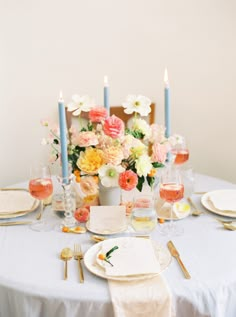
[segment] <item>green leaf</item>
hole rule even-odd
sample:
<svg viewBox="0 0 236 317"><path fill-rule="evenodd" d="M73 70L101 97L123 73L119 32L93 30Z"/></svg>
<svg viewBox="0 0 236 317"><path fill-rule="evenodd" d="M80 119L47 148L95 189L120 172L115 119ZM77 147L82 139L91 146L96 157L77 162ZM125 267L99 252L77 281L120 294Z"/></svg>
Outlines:
<svg viewBox="0 0 236 317"><path fill-rule="evenodd" d="M138 183L136 187L141 193L143 185L143 184L145 180L144 176L140 176L142 177L138 177Z"/></svg>
<svg viewBox="0 0 236 317"><path fill-rule="evenodd" d="M153 185L155 181L155 177L153 177L147 176L146 178L149 186L152 188Z"/></svg>
<svg viewBox="0 0 236 317"><path fill-rule="evenodd" d="M117 247L119 246L114 246L113 248L106 253L106 258L110 258L110 256L109 255L114 251L119 248Z"/></svg>
<svg viewBox="0 0 236 317"><path fill-rule="evenodd" d="M152 164L154 168L161 168L165 166L164 164L156 162L153 162Z"/></svg>

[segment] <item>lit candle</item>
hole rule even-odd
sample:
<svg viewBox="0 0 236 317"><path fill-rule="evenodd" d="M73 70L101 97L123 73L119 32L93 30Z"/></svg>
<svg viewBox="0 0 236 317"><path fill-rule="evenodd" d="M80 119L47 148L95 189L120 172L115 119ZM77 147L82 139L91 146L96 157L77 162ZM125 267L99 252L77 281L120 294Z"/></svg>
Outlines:
<svg viewBox="0 0 236 317"><path fill-rule="evenodd" d="M165 133L166 137L169 137L171 132L170 129L170 93L168 77L167 69L165 69L164 78L165 90L165 125L166 129Z"/></svg>
<svg viewBox="0 0 236 317"><path fill-rule="evenodd" d="M63 183L68 183L68 162L67 143L67 134L66 115L65 110L64 101L62 97L62 93L60 91L60 95L58 103L59 119L60 136L61 152L61 157L62 173Z"/></svg>
<svg viewBox="0 0 236 317"><path fill-rule="evenodd" d="M104 106L107 110L109 116L110 111L109 102L109 92L108 77L106 76L104 76Z"/></svg>

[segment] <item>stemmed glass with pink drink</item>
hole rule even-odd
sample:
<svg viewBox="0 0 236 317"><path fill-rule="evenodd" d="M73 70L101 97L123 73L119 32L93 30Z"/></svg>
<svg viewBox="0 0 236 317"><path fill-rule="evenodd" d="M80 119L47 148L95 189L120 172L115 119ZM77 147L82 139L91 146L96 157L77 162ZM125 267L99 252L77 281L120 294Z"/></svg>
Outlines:
<svg viewBox="0 0 236 317"><path fill-rule="evenodd" d="M35 164L31 166L30 170L29 189L30 195L39 200L40 200L40 209L39 213L40 217L37 217L41 219L41 218L43 211L44 206L43 205L43 200L49 197L53 192L53 185L49 166L45 165L40 165ZM38 220L34 222L30 225L30 229L37 231L47 231L51 230L52 227L44 220Z"/></svg>
<svg viewBox="0 0 236 317"><path fill-rule="evenodd" d="M170 222L160 225L160 232L165 235L179 235L183 233L183 229L177 226L173 219L173 206L175 202L179 201L183 198L184 194L184 188L183 181L181 175L181 170L173 164L169 164L162 170L160 178L159 188L160 198L171 205L170 212Z"/></svg>
<svg viewBox="0 0 236 317"><path fill-rule="evenodd" d="M189 150L187 146L186 142L184 139L179 143L178 143L172 148L171 152L173 156L173 160L174 164L178 165L182 165L183 164L189 160Z"/></svg>

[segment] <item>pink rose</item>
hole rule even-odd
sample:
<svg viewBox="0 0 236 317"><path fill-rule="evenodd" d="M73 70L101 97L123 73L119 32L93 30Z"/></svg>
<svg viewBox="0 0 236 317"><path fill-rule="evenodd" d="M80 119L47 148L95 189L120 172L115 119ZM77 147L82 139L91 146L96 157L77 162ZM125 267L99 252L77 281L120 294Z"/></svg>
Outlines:
<svg viewBox="0 0 236 317"><path fill-rule="evenodd" d="M91 131L83 131L77 134L73 134L71 138L72 143L73 145L77 145L81 147L83 147L94 146L98 144L98 139L95 133Z"/></svg>
<svg viewBox="0 0 236 317"><path fill-rule="evenodd" d="M104 123L104 133L112 138L117 138L121 137L124 133L124 122L119 118L114 115L111 115L113 116L107 118Z"/></svg>
<svg viewBox="0 0 236 317"><path fill-rule="evenodd" d="M165 163L167 154L168 149L166 145L165 144L155 143L154 143L152 147L152 156L151 158L153 162Z"/></svg>
<svg viewBox="0 0 236 317"><path fill-rule="evenodd" d="M119 186L123 189L127 191L129 191L133 189L137 186L138 182L138 177L136 173L131 170L127 170L119 175Z"/></svg>
<svg viewBox="0 0 236 317"><path fill-rule="evenodd" d="M98 123L104 120L107 116L107 111L104 107L98 106L90 110L89 115L89 119L94 123Z"/></svg>

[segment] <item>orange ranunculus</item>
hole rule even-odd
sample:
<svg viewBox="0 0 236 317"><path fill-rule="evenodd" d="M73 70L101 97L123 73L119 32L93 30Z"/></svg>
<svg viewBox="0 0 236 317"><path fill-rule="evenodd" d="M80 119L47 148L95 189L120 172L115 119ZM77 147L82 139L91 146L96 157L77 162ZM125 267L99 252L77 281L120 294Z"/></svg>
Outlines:
<svg viewBox="0 0 236 317"><path fill-rule="evenodd" d="M131 170L126 170L128 171L125 171L119 175L119 186L123 189L127 191L129 191L133 189L137 186L138 182L138 177L136 173Z"/></svg>

